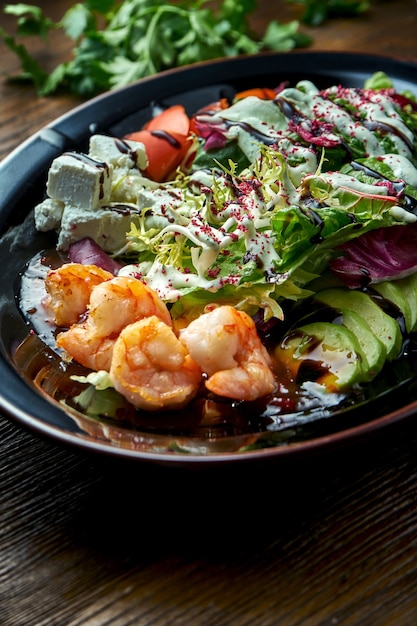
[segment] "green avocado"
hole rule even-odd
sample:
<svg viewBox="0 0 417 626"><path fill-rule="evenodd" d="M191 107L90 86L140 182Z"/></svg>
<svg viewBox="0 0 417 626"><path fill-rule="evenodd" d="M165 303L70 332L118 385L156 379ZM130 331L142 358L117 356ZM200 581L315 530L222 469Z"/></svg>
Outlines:
<svg viewBox="0 0 417 626"><path fill-rule="evenodd" d="M388 302L395 306L400 312L404 316L404 320L407 332L411 332L411 329L414 324L410 303L401 287L397 281L383 281L383 282L372 285L373 289L379 294ZM417 311L417 302L415 307Z"/></svg>
<svg viewBox="0 0 417 626"><path fill-rule="evenodd" d="M410 311L410 325L409 332L415 332L417 329L417 272L411 275L397 280L395 282L401 290L404 296L409 303Z"/></svg>
<svg viewBox="0 0 417 626"><path fill-rule="evenodd" d="M387 353L385 346L375 334L371 330L370 326L364 318L353 310L343 309L339 312L342 314L342 324L355 335L364 356L364 361L362 367L366 380L371 381L382 369L386 361Z"/></svg>
<svg viewBox="0 0 417 626"><path fill-rule="evenodd" d="M327 322L314 322L302 326L288 333L276 350L275 355L279 360L287 365L293 377L300 380L305 377L326 387L329 392L340 392L358 382L364 381L365 377L363 369L364 357L358 341L353 333L344 326Z"/></svg>
<svg viewBox="0 0 417 626"><path fill-rule="evenodd" d="M402 335L399 324L394 318L389 315L366 293L359 291L340 288L322 290L315 295L316 300L338 311L347 310L353 311L365 319L372 332L385 346L387 360L391 361L398 357L401 350L402 342Z"/></svg>

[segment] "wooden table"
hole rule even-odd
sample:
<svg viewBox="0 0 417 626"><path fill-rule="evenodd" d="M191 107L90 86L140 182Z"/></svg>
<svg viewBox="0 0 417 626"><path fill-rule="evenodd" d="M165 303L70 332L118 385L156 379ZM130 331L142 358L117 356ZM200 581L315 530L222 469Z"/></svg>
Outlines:
<svg viewBox="0 0 417 626"><path fill-rule="evenodd" d="M417 426L411 422L380 433L375 439L316 459L291 464L202 471L188 471L143 464L125 465L60 447L51 441L40 440L4 416L0 417L0 625L5 626L131 626L279 626L412 626L417 623ZM417 61L417 4L412 0L374 1L372 10L361 18L332 20L319 28L309 30L315 39L312 48L386 53ZM2 78L0 84L0 159L40 127L74 106L76 99L65 96L39 99L32 88L9 84ZM253 27L260 32L271 17L284 21L300 15L300 6L261 0L253 18ZM18 70L14 57L1 46L1 74ZM55 19L70 5L69 1L41 2ZM59 40L54 47L56 58L65 58L68 43Z"/></svg>

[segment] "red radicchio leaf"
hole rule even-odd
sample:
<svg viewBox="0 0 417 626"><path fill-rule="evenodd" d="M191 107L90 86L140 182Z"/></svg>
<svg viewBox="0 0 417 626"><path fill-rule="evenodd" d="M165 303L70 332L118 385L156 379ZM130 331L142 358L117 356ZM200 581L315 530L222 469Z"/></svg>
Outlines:
<svg viewBox="0 0 417 626"><path fill-rule="evenodd" d="M409 105L414 111L417 111L417 102L410 99L403 95L399 94L394 94L392 97L393 101L398 104L401 108L404 108Z"/></svg>
<svg viewBox="0 0 417 626"><path fill-rule="evenodd" d="M392 88L388 89L381 90L378 92L390 97L396 104L402 108L408 105L415 111L417 111L417 102L411 99L405 95L398 93Z"/></svg>
<svg viewBox="0 0 417 626"><path fill-rule="evenodd" d="M71 262L84 264L85 265L90 264L98 266L102 269L110 272L115 275L117 275L122 266L122 265L114 260L91 238L85 238L77 242L76 242L69 247L68 255Z"/></svg>
<svg viewBox="0 0 417 626"><path fill-rule="evenodd" d="M222 148L224 147L227 141L226 130L223 126L212 124L208 121L203 121L196 118L195 123L195 127L197 132L199 136L206 140L204 147L206 150Z"/></svg>
<svg viewBox="0 0 417 626"><path fill-rule="evenodd" d="M392 279L397 279L411 274L417 271L417 223L412 224L395 226L385 228L380 228L366 233L354 240L342 245L338 249L341 255L330 261L329 265L333 273L341 279L349 288L359 288L370 284Z"/></svg>

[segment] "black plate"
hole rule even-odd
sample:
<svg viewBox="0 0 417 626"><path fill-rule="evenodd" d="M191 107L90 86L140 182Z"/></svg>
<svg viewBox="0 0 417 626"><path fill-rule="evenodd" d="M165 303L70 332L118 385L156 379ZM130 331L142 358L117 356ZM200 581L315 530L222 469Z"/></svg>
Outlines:
<svg viewBox="0 0 417 626"><path fill-rule="evenodd" d="M156 102L164 106L182 102L189 115L203 105L252 86L276 87L282 80L293 84L302 79L312 80L320 89L335 84L359 88L370 75L381 69L391 77L397 90L410 90L417 95L417 64L385 57L346 53L295 52L282 54L268 54L210 62L171 71L143 80L126 88L100 96L77 108L40 131L11 154L0 166L0 262L2 269L0 280L0 407L20 424L60 442L126 459L183 465L231 463L243 461L292 458L355 441L358 437L370 436L383 427L411 417L417 409L417 385L411 372L394 371L401 393L376 388L373 398L325 419L318 419L301 426L295 424L283 425L283 430L262 435L265 448L239 451L248 441L247 435L215 437L175 437L162 433L148 434L130 427L103 424L63 410L59 405L36 387L28 374L44 348L35 337L28 341L29 329L17 306L19 277L24 266L35 253L51 245L50 236L34 232L32 209L44 197L47 174L51 161L65 150L86 150L91 133L100 131L118 136L141 127L150 118L152 105ZM24 339L25 347L16 360L16 348Z"/></svg>

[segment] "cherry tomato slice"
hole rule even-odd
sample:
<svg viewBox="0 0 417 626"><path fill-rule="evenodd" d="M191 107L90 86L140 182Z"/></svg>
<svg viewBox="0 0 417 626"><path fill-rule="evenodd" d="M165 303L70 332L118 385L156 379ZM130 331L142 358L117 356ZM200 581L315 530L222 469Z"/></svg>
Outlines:
<svg viewBox="0 0 417 626"><path fill-rule="evenodd" d="M192 142L192 140L186 136L173 131L144 129L130 134L126 136L127 139L143 143L145 147L148 159L148 166L143 173L156 182L163 182L173 174L184 158Z"/></svg>

